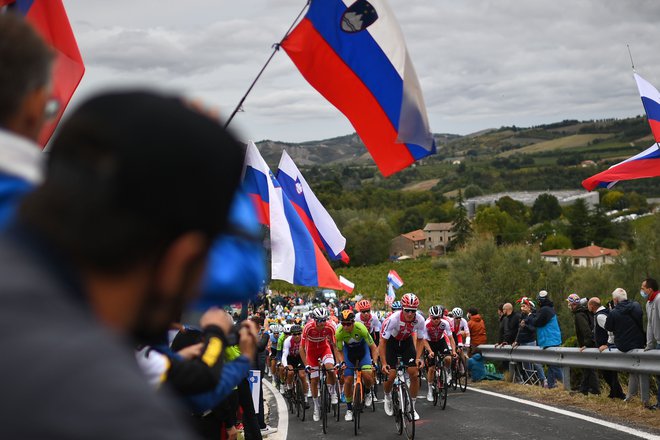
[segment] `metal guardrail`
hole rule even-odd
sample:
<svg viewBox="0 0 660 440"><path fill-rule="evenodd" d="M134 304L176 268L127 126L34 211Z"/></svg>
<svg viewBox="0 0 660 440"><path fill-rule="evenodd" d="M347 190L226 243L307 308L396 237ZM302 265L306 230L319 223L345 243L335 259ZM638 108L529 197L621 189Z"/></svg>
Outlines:
<svg viewBox="0 0 660 440"><path fill-rule="evenodd" d="M536 346L519 346L513 349L509 346L497 348L493 345L480 345L479 349L486 360L499 360L513 362L527 362L561 366L565 377L570 377L570 368L589 368L609 370L647 375L660 375L660 350L651 350L647 351L636 349L625 353L616 349L606 350L601 352L596 348L588 348L581 352L578 348L568 347L554 347L543 349ZM568 387L567 380L563 386Z"/></svg>

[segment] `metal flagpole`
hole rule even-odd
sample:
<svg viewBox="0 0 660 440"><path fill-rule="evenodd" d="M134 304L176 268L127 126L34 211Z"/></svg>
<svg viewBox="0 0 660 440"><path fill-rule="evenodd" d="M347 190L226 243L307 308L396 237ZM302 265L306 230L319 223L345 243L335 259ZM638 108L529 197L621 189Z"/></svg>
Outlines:
<svg viewBox="0 0 660 440"><path fill-rule="evenodd" d="M277 43L273 44L273 51L260 71L244 95L241 99L238 104L234 110L231 114L224 126L226 128L230 123L236 114L236 113L240 111L245 100L268 65L274 56L279 50L281 45L286 38L292 30L311 2L311 0L307 0L305 5L292 24L280 41Z"/></svg>
<svg viewBox="0 0 660 440"><path fill-rule="evenodd" d="M629 45L628 43L627 46L631 62L631 64L633 72L636 72L634 64L633 59Z"/></svg>

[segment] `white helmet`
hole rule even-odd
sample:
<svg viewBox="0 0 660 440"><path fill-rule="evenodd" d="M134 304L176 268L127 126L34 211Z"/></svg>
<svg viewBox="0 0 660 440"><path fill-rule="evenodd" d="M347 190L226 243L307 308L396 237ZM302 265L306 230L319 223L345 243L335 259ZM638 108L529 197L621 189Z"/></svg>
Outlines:
<svg viewBox="0 0 660 440"><path fill-rule="evenodd" d="M319 307L318 307L314 309L312 313L313 317L315 320L320 319L326 319L326 321L329 317L329 313L327 309Z"/></svg>
<svg viewBox="0 0 660 440"><path fill-rule="evenodd" d="M291 331L292 324L287 324L289 323L285 324L284 323L283 330L285 334L289 334Z"/></svg>
<svg viewBox="0 0 660 440"><path fill-rule="evenodd" d="M269 326L270 331L274 333L280 333L282 330L280 325L276 324Z"/></svg>
<svg viewBox="0 0 660 440"><path fill-rule="evenodd" d="M453 310L452 308L452 313L455 317L462 318L463 316L463 312L461 308L457 307L456 306Z"/></svg>
<svg viewBox="0 0 660 440"><path fill-rule="evenodd" d="M443 307L438 305L434 305L436 306L432 306L429 310L429 315L433 317L438 316L442 316L443 314Z"/></svg>

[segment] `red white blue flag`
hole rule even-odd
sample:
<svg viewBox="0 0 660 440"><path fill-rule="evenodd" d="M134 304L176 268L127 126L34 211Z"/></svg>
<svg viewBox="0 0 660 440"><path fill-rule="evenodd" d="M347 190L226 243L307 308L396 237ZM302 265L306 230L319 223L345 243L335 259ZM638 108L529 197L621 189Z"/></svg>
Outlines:
<svg viewBox="0 0 660 440"><path fill-rule="evenodd" d="M384 176L388 176L435 152L436 146L430 130L420 85L405 44L401 30L386 0L312 0L309 10L304 18L284 41L282 46L308 82L349 119Z"/></svg>
<svg viewBox="0 0 660 440"><path fill-rule="evenodd" d="M85 67L64 7L61 0L18 0L12 1L0 0L0 6L9 5L10 10L17 11L25 16L26 20L31 23L49 45L55 50L56 56L54 67L52 96L59 105L59 109L55 117L46 122L39 137L39 143L43 148L50 138L61 118L64 111L83 76Z"/></svg>
<svg viewBox="0 0 660 440"><path fill-rule="evenodd" d="M611 188L620 180L630 180L660 176L660 152L658 144L660 140L660 92L651 84L636 73L633 74L635 78L644 108L656 143L642 152L638 154L612 166L608 169L584 180L581 184L589 191L599 188Z"/></svg>
<svg viewBox="0 0 660 440"><path fill-rule="evenodd" d="M324 287L342 290L341 283L318 247L279 183L270 170L253 142L249 142L247 146L243 181L245 189L255 205L260 222L270 228L271 262L271 278L283 280L295 285Z"/></svg>
<svg viewBox="0 0 660 440"><path fill-rule="evenodd" d="M387 278L389 283L396 289L398 289L403 286L404 282L403 281L396 271L392 270L390 270Z"/></svg>
<svg viewBox="0 0 660 440"><path fill-rule="evenodd" d="M648 121L650 126L656 143L660 142L660 92L652 85L638 74L634 72L634 77L636 81L643 105L646 112Z"/></svg>
<svg viewBox="0 0 660 440"><path fill-rule="evenodd" d="M319 248L325 250L329 257L334 260L341 260L348 264L349 258L345 251L346 240L341 233L330 215L320 202L287 152L283 150L277 173L277 178L283 190L295 208Z"/></svg>

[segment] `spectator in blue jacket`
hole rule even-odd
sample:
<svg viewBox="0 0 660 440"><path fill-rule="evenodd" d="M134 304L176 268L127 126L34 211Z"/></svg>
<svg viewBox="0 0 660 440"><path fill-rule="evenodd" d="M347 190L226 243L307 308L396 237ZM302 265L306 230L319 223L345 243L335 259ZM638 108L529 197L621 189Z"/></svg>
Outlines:
<svg viewBox="0 0 660 440"><path fill-rule="evenodd" d="M562 342L561 333L553 303L550 299L547 291L541 290L537 296L537 300L539 307L538 312L528 322L522 321L520 326L531 325L536 329L536 333L537 345L544 349L550 347L555 347L560 346ZM557 387L556 380L563 380L563 376L561 368L555 365L548 365L548 371L546 375L548 389Z"/></svg>

